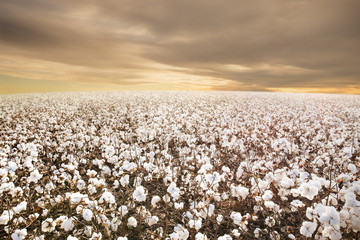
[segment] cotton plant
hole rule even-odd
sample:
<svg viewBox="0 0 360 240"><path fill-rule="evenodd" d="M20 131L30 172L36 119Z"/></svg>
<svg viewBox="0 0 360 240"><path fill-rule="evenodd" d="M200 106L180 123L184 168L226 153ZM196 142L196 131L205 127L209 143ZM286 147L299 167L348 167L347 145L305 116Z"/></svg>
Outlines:
<svg viewBox="0 0 360 240"><path fill-rule="evenodd" d="M101 93L48 94L0 96L0 124L3 132L0 136L0 196L5 200L0 205L0 224L11 239L43 239L48 238L79 239L85 237L91 239L102 239L110 235L115 239L152 238L187 239L234 239L251 236L255 238L294 239L309 237L330 239L355 238L360 226L359 200L360 188L358 179L359 125L356 121L360 116L357 104L358 96L302 94L292 95L277 93L197 93L189 92L169 93L163 92ZM41 228L35 237L34 230L39 222ZM284 230L282 224L294 216Z"/></svg>

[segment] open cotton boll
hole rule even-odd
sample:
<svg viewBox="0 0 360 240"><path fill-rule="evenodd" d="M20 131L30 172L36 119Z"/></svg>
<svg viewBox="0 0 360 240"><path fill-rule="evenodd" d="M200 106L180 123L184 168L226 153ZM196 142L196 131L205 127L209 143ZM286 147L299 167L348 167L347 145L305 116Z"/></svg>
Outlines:
<svg viewBox="0 0 360 240"><path fill-rule="evenodd" d="M82 212L82 214L83 218L87 221L91 221L91 220L93 216L93 212L89 209L84 209Z"/></svg>
<svg viewBox="0 0 360 240"><path fill-rule="evenodd" d="M25 229L16 229L11 235L12 240L23 240L25 238L27 234L27 230Z"/></svg>
<svg viewBox="0 0 360 240"><path fill-rule="evenodd" d="M129 185L129 175L124 175L126 176L122 176L120 180L120 184L124 187L125 187Z"/></svg>
<svg viewBox="0 0 360 240"><path fill-rule="evenodd" d="M75 192L77 193L66 193L65 195L67 200L68 199L69 199L71 204L73 205L78 204L82 202L87 203L89 202L88 195L86 194L82 194L79 192Z"/></svg>
<svg viewBox="0 0 360 240"><path fill-rule="evenodd" d="M224 235L219 237L218 240L232 240L232 237L230 235L226 234Z"/></svg>
<svg viewBox="0 0 360 240"><path fill-rule="evenodd" d="M350 163L347 168L348 168L348 169L352 174L356 174L357 170L356 166L354 164Z"/></svg>
<svg viewBox="0 0 360 240"><path fill-rule="evenodd" d="M242 221L242 217L241 213L237 212L232 212L230 215L230 217L236 225L241 226Z"/></svg>
<svg viewBox="0 0 360 240"><path fill-rule="evenodd" d="M69 218L62 222L61 227L62 228L67 232L72 230L74 227L74 222L72 217L70 218Z"/></svg>
<svg viewBox="0 0 360 240"><path fill-rule="evenodd" d="M231 192L232 196L240 198L245 199L249 193L249 189L245 187L243 187L239 185L240 186L232 186L231 188Z"/></svg>
<svg viewBox="0 0 360 240"><path fill-rule="evenodd" d="M306 182L302 183L298 189L297 189L299 194L303 197L305 197L311 200L318 194L319 188L308 183L304 183Z"/></svg>
<svg viewBox="0 0 360 240"><path fill-rule="evenodd" d="M264 193L262 197L263 200L267 201L272 199L273 195L272 191L271 190L268 190L264 191Z"/></svg>
<svg viewBox="0 0 360 240"><path fill-rule="evenodd" d="M133 193L133 197L136 201L141 202L146 200L147 192L146 194L146 189L142 186L138 186Z"/></svg>
<svg viewBox="0 0 360 240"><path fill-rule="evenodd" d="M147 218L147 222L149 226L155 225L159 220L160 219L156 216L152 216L149 218Z"/></svg>
<svg viewBox="0 0 360 240"><path fill-rule="evenodd" d="M42 222L41 226L41 230L44 232L52 232L54 229L55 231L56 223L52 218L48 218Z"/></svg>
<svg viewBox="0 0 360 240"><path fill-rule="evenodd" d="M103 193L99 200L99 203L105 203L103 202L113 204L115 203L115 198L112 193L106 191L106 192Z"/></svg>
<svg viewBox="0 0 360 240"><path fill-rule="evenodd" d="M137 227L137 221L134 217L130 217L128 220L128 221L127 225L131 227Z"/></svg>
<svg viewBox="0 0 360 240"><path fill-rule="evenodd" d="M37 183L39 179L40 180L41 179L43 175L39 173L40 172L36 169L35 171L32 171L28 179L29 184L30 183L32 182Z"/></svg>
<svg viewBox="0 0 360 240"><path fill-rule="evenodd" d="M314 231L316 230L317 224L316 222L312 222L304 221L302 224L302 225L300 229L300 233L306 237L311 237Z"/></svg>
<svg viewBox="0 0 360 240"><path fill-rule="evenodd" d="M70 235L70 236L67 237L67 240L78 240L78 238Z"/></svg>
<svg viewBox="0 0 360 240"><path fill-rule="evenodd" d="M26 210L27 206L27 202L25 201L22 202L15 207L13 209L14 213L17 214L21 212Z"/></svg>
<svg viewBox="0 0 360 240"><path fill-rule="evenodd" d="M13 217L14 213L13 210L4 210L1 216L0 217L0 225L7 225L9 221L11 221Z"/></svg>
<svg viewBox="0 0 360 240"><path fill-rule="evenodd" d="M176 184L175 182L171 182L171 183L167 189L167 192L170 194L174 201L178 200L180 196L180 190L177 186L176 188Z"/></svg>
<svg viewBox="0 0 360 240"><path fill-rule="evenodd" d="M195 236L195 240L207 240L208 239L207 236L199 232L199 234L198 232Z"/></svg>
<svg viewBox="0 0 360 240"><path fill-rule="evenodd" d="M202 226L202 222L201 219L193 220L193 219L189 221L189 226L190 228L194 228L198 231L201 227Z"/></svg>

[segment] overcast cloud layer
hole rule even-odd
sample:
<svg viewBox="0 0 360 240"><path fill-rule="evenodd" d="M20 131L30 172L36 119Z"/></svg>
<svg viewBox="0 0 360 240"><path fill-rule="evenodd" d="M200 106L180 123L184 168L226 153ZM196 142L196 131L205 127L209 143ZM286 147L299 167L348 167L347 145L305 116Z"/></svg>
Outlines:
<svg viewBox="0 0 360 240"><path fill-rule="evenodd" d="M203 0L148 0L144 1L122 0L83 1L17 0L0 0L0 83L10 87L13 78L29 81L62 81L68 84L82 84L90 89L107 86L111 89L173 89L289 91L331 92L360 93L360 23L358 13L360 6L360 0L340 0L336 1L324 0L313 1L301 0L250 1L230 0L213 1Z"/></svg>

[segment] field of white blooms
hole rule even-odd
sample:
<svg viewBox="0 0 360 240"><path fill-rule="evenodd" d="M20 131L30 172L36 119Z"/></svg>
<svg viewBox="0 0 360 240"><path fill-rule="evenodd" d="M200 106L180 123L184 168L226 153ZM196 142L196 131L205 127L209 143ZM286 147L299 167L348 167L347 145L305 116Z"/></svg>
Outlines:
<svg viewBox="0 0 360 240"><path fill-rule="evenodd" d="M166 239L177 240L194 239L198 240L213 239L360 239L360 96L348 95L225 92L91 92L87 93L62 93L7 95L0 95L0 239L66 239L70 240L81 239Z"/></svg>

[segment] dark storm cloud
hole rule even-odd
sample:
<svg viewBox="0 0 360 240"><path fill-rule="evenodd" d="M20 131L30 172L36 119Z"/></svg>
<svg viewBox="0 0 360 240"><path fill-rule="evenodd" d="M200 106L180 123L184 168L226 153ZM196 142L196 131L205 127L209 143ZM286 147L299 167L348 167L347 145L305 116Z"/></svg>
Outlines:
<svg viewBox="0 0 360 240"><path fill-rule="evenodd" d="M253 89L304 87L341 87L360 85L360 23L358 16L360 1L354 0L313 1L303 0L293 1L283 0L267 1L263 0L255 1L226 0L220 1L196 0L173 1L169 0L158 0L136 1L128 0L78 1L5 1L0 2L0 43L7 54L20 55L37 59L102 69L132 70L140 72L150 68L147 63L160 63L179 68L173 71L199 76L230 80L247 85L254 85ZM126 72L128 79L137 78L140 74ZM230 84L227 89L233 89Z"/></svg>

